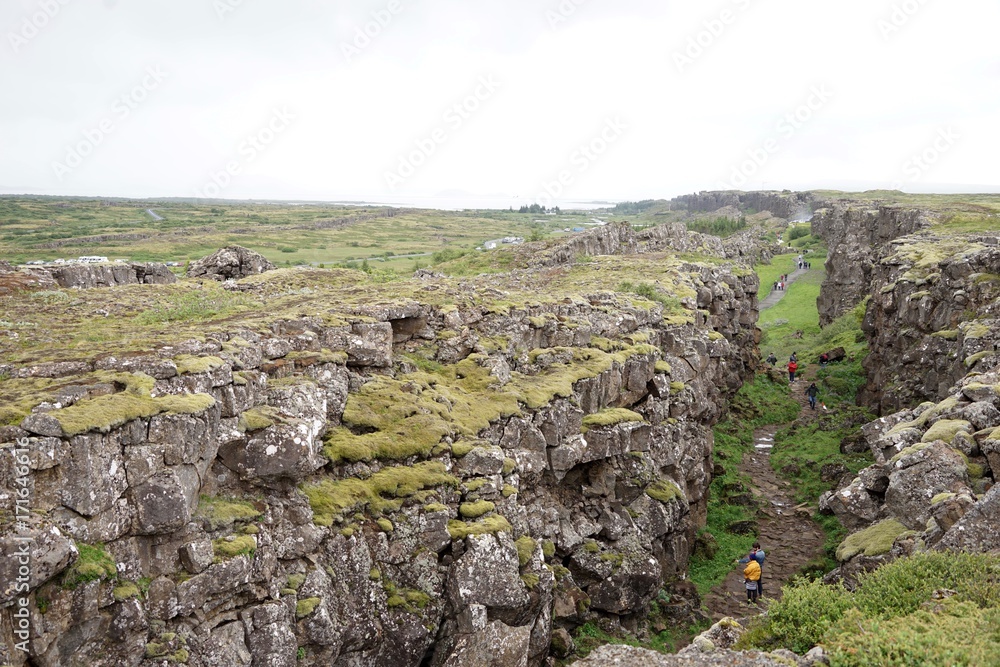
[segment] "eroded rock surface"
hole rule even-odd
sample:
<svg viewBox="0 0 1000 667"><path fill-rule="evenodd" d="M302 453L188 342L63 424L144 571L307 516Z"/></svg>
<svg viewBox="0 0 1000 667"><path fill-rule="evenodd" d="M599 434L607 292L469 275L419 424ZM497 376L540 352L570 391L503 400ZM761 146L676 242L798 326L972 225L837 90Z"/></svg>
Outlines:
<svg viewBox="0 0 1000 667"><path fill-rule="evenodd" d="M389 294L349 303L300 300L294 312L248 326L232 320L195 339L172 339L143 350L111 350L92 357L3 367L16 381L60 381L60 400L36 406L28 417L0 430L0 510L13 517L19 472L9 454L26 444L33 513L25 523L37 539L32 554L38 575L29 585L32 633L28 655L14 651L10 605L0 612L0 643L14 667L72 665L363 665L543 664L553 640L592 620L619 626L644 611L657 592L686 571L697 528L703 524L711 475L712 427L756 363L757 278L720 261L702 264L670 259L672 245L726 252L678 229L629 240L625 228L596 233L595 248L636 256L670 277L672 296L656 302L588 285L515 299L506 291L565 275L564 264L513 275L484 289L426 275L418 280L424 294L449 291L455 296L426 303ZM16 548L17 525L0 537L0 553ZM270 290L265 276L253 289Z"/></svg>
<svg viewBox="0 0 1000 667"><path fill-rule="evenodd" d="M273 264L260 254L241 246L228 246L207 257L192 263L187 270L187 277L204 277L219 281L232 280L239 280L246 277L260 274L275 268Z"/></svg>

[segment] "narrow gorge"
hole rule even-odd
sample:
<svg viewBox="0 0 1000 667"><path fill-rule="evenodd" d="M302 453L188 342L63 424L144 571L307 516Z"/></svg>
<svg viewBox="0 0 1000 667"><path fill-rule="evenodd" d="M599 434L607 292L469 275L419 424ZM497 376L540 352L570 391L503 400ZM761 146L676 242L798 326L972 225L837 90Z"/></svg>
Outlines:
<svg viewBox="0 0 1000 667"><path fill-rule="evenodd" d="M701 602L686 578L698 533L705 526L715 465L713 431L739 390L761 370L757 266L782 250L757 224L722 240L671 222L638 231L621 221L568 238L493 252L479 275L449 275L448 265L384 284L360 271L276 267L254 259L178 281L156 265L132 264L111 275L0 268L7 334L0 371L0 664L21 667L190 665L196 667L545 665L572 659L573 633L589 622L620 635L643 634L652 604L688 622ZM811 230L830 247L818 309L824 326L865 303L863 329L869 348L860 403L879 416L851 446L872 452L876 464L832 484L817 506L853 532L837 554L842 566L827 579L846 581L889 560L928 549L997 550L1000 456L1000 232L948 230L930 209L841 200L814 193L702 193L674 201L689 211L765 212L784 221L815 212ZM732 652L734 664L783 664L778 657ZM703 641L688 649L683 659L713 664ZM610 646L580 664L614 664ZM710 648L716 658L733 644L719 639Z"/></svg>

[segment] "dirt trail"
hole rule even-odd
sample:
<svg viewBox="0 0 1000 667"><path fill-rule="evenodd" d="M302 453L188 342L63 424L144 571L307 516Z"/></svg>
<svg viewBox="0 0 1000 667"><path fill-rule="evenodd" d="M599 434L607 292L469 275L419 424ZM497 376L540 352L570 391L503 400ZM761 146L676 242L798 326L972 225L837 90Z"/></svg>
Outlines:
<svg viewBox="0 0 1000 667"><path fill-rule="evenodd" d="M821 552L825 537L818 525L810 519L812 510L804 507L797 507L791 497L790 483L779 478L770 465L769 457L778 426L768 426L754 432L755 447L753 452L746 454L740 468L752 481L751 490L757 498L762 508L758 514L759 540L767 555L763 568L763 589L765 597L780 598L780 586L788 581L808 562ZM722 584L713 589L704 599L705 605L715 620L728 616L739 618L758 613L747 607L741 566L734 566L733 570ZM800 389L804 400L804 385Z"/></svg>
<svg viewBox="0 0 1000 667"><path fill-rule="evenodd" d="M791 484L780 478L772 468L769 459L774 443L774 435L783 425L762 427L754 432L754 450L744 456L740 469L750 480L751 489L761 508L758 514L759 541L767 556L762 571L764 597L780 599L780 587L791 579L806 564L821 553L826 538L822 530L811 518L812 508L796 505L792 498ZM728 616L739 618L755 615L766 607L766 603L760 603L757 609L747 606L742 570L744 566L734 564L733 569L722 584L716 587L705 596L704 605L715 620ZM819 405L816 411L810 410L805 392L812 379L813 372L807 377L800 377L791 386L791 395L804 407L799 418L812 419L823 409ZM784 296L785 291L771 294L762 304L762 309L772 306ZM789 284L806 272L801 270L789 275ZM787 360L779 360L778 367L782 367Z"/></svg>

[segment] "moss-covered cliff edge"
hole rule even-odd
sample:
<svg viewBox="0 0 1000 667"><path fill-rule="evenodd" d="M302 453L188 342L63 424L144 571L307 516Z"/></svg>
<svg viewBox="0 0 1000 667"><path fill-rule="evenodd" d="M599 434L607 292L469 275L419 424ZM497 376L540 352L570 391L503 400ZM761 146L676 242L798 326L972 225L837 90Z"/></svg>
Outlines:
<svg viewBox="0 0 1000 667"><path fill-rule="evenodd" d="M615 226L591 242L543 248L532 265L466 280L433 274L383 284L359 271L280 270L229 284L132 285L100 290L49 290L6 297L4 318L14 325L4 344L0 479L3 485L0 581L17 582L18 536L34 538L28 587L32 665L193 665L476 664L479 656L500 651L535 665L548 656L552 632L598 618L630 628L662 586L685 572L695 528L703 523L712 452L711 428L756 362L757 276L726 259L722 244L675 229L642 236ZM14 633L20 593L10 586L2 592L1 663L26 664ZM26 480L29 514L19 513L16 500L21 479Z"/></svg>

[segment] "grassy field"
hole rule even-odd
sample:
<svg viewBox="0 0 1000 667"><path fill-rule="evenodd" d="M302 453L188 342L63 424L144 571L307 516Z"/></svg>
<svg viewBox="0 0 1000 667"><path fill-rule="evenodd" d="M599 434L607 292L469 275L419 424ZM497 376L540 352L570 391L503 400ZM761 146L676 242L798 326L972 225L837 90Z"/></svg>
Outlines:
<svg viewBox="0 0 1000 667"><path fill-rule="evenodd" d="M490 240L508 236L541 237L564 234L564 228L590 228L593 214L572 211L559 215L524 214L507 211L479 211L461 212L324 205L256 204L231 203L211 205L180 202L144 202L77 199L0 197L0 257L15 263L95 254L138 261L186 261L200 258L225 245L239 244L259 252L277 265L331 265L367 259L401 271L412 271L417 263L427 266L434 254L445 250L471 250ZM164 220L155 222L145 209L151 208Z"/></svg>

